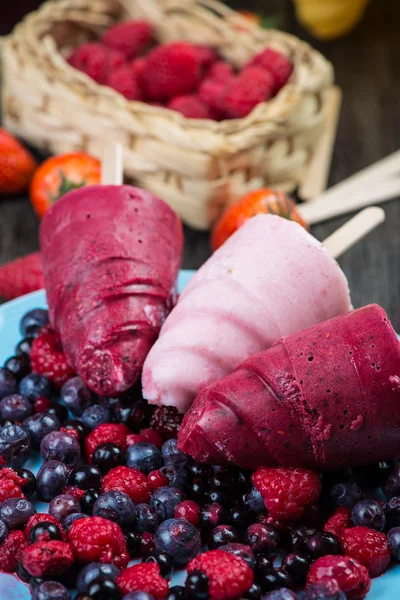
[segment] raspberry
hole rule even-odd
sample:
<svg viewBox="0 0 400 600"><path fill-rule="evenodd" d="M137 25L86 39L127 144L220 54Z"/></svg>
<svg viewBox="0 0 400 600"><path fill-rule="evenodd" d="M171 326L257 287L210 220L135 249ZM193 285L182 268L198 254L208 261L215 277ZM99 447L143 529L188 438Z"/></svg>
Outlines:
<svg viewBox="0 0 400 600"><path fill-rule="evenodd" d="M224 61L219 61L211 66L207 74L207 80L209 80L220 83L226 83L232 81L234 77L234 70L232 66L228 63Z"/></svg>
<svg viewBox="0 0 400 600"><path fill-rule="evenodd" d="M124 65L117 70L111 73L108 79L107 84L116 91L123 95L127 99L133 101L139 101L143 99L143 96L137 80L132 68L126 65Z"/></svg>
<svg viewBox="0 0 400 600"><path fill-rule="evenodd" d="M345 593L348 600L363 600L370 590L371 582L367 569L357 561L347 556L327 555L320 558L312 565L307 578L307 584L310 585L317 582L328 579L335 579L338 583L341 590Z"/></svg>
<svg viewBox="0 0 400 600"><path fill-rule="evenodd" d="M141 537L140 544L140 551L139 549L140 556L145 558L155 549L154 536L152 533L148 532L144 532Z"/></svg>
<svg viewBox="0 0 400 600"><path fill-rule="evenodd" d="M198 52L196 47L187 43L172 43L166 45L160 46L153 50L147 58L146 69L143 74L143 82L145 90L151 100L162 100L190 93L196 88L200 81L201 66Z"/></svg>
<svg viewBox="0 0 400 600"><path fill-rule="evenodd" d="M123 596L131 592L138 591L146 592L156 599L163 599L167 595L168 589L168 583L160 574L160 567L154 562L148 562L134 565L125 570L116 578L116 582Z"/></svg>
<svg viewBox="0 0 400 600"><path fill-rule="evenodd" d="M319 476L315 471L298 468L270 468L260 467L252 476L252 482L264 498L264 503L268 511L270 518L285 521L299 519L303 513L305 508L315 502L319 496L321 489L321 485Z"/></svg>
<svg viewBox="0 0 400 600"><path fill-rule="evenodd" d="M202 71L205 71L217 61L219 57L217 52L211 47L204 45L197 45L196 47L198 55L198 59L200 63Z"/></svg>
<svg viewBox="0 0 400 600"><path fill-rule="evenodd" d="M56 540L46 541L42 540L28 546L24 551L22 557L22 562L25 569L34 577L48 577L61 575L67 572L74 562L74 556L71 548L68 543Z"/></svg>
<svg viewBox="0 0 400 600"><path fill-rule="evenodd" d="M383 573L388 567L391 557L391 552L386 535L375 530L360 526L344 529L341 534L340 539L345 555L355 559L362 565L367 568L371 577L377 577Z"/></svg>
<svg viewBox="0 0 400 600"><path fill-rule="evenodd" d="M85 441L85 453L90 463L91 461L93 453L97 446L106 443L113 443L119 446L125 451L127 448L127 437L130 431L125 425L121 424L108 423L106 424L100 425L89 434Z"/></svg>
<svg viewBox="0 0 400 600"><path fill-rule="evenodd" d="M26 538L29 539L30 533L33 528L39 523L48 522L53 524L57 526L57 527L61 532L63 541L66 541L67 538L66 533L62 527L60 527L60 522L51 515L47 513L37 513L29 518L24 531Z"/></svg>
<svg viewBox="0 0 400 600"><path fill-rule="evenodd" d="M122 53L127 60L135 58L150 42L152 35L151 25L144 21L130 21L119 23L109 29L103 36L101 41L107 46Z"/></svg>
<svg viewBox="0 0 400 600"><path fill-rule="evenodd" d="M163 444L163 440L161 436L155 429L149 428L145 428L140 431L140 435L142 438L142 440L153 444L158 448L161 449L161 448Z"/></svg>
<svg viewBox="0 0 400 600"><path fill-rule="evenodd" d="M125 61L125 57L121 52L108 48L102 44L97 42L88 42L75 49L68 59L70 65L86 74L99 84L104 84L107 82L108 74L124 65Z"/></svg>
<svg viewBox="0 0 400 600"><path fill-rule="evenodd" d="M15 531L11 531L8 536L2 544L0 548L0 571L7 573L11 573L15 571L22 557L22 554L28 543L24 534L22 531L17 530Z"/></svg>
<svg viewBox="0 0 400 600"><path fill-rule="evenodd" d="M210 114L213 119L220 120L226 117L222 105L222 97L225 88L225 84L213 80L205 79L200 85L198 92L198 98L210 108Z"/></svg>
<svg viewBox="0 0 400 600"><path fill-rule="evenodd" d="M351 526L351 509L343 506L337 508L331 517L329 518L324 526L324 531L332 533L339 537L343 530L344 529Z"/></svg>
<svg viewBox="0 0 400 600"><path fill-rule="evenodd" d="M195 502L191 500L187 500L180 503L175 507L174 516L176 518L181 518L185 519L195 526L197 527L200 521L200 510L199 505Z"/></svg>
<svg viewBox="0 0 400 600"><path fill-rule="evenodd" d="M147 62L145 58L141 57L134 60L131 64L131 66L132 72L136 79L139 85L142 86L143 76L143 74L146 70L147 66Z"/></svg>
<svg viewBox="0 0 400 600"><path fill-rule="evenodd" d="M245 594L250 588L253 582L254 577L253 572L244 560L235 555L219 550L213 550L201 554L188 563L187 570L189 574L195 571L200 571L206 575L209 581L209 597L213 600L227 600L239 598Z"/></svg>
<svg viewBox="0 0 400 600"><path fill-rule="evenodd" d="M147 481L147 477L140 470L124 466L119 466L110 470L104 477L102 483L102 493L114 490L118 490L126 494L136 503L145 503L149 501L150 493L150 489Z"/></svg>
<svg viewBox="0 0 400 600"><path fill-rule="evenodd" d="M77 500L80 501L87 491L74 486L67 486L62 490L61 494L64 494L69 495L73 497Z"/></svg>
<svg viewBox="0 0 400 600"><path fill-rule="evenodd" d="M101 517L91 517L74 521L68 533L69 540L76 559L83 564L87 564L93 562L112 563L119 568L125 568L129 561L129 555L125 538L119 525L116 523Z"/></svg>
<svg viewBox="0 0 400 600"><path fill-rule="evenodd" d="M35 400L34 405L34 412L36 413L40 413L45 412L50 408L51 404L51 403L50 399L43 396L40 396Z"/></svg>
<svg viewBox="0 0 400 600"><path fill-rule="evenodd" d="M161 487L164 487L169 485L169 481L167 477L160 471L158 470L154 470L149 473L147 478L150 489L153 491Z"/></svg>
<svg viewBox="0 0 400 600"><path fill-rule="evenodd" d="M267 48L254 57L249 64L249 66L256 66L264 69L272 75L274 84L274 93L277 93L286 83L293 71L293 66L289 59L279 52L271 48Z"/></svg>
<svg viewBox="0 0 400 600"><path fill-rule="evenodd" d="M151 427L155 429L160 434L164 440L172 438L177 438L179 428L183 418L183 415L179 413L175 407L169 406L163 406L155 408L151 421Z"/></svg>
<svg viewBox="0 0 400 600"><path fill-rule="evenodd" d="M2 468L0 471L0 504L4 501L9 498L23 498L25 497L21 488L28 482L20 477L13 469L9 468Z"/></svg>
<svg viewBox="0 0 400 600"><path fill-rule="evenodd" d="M129 434L127 437L127 445L128 447L135 444L146 441L145 440L140 433L138 434Z"/></svg>
<svg viewBox="0 0 400 600"><path fill-rule="evenodd" d="M222 107L229 117L234 118L242 118L246 116L260 103L269 100L273 93L274 80L270 73L259 67L252 66L247 68L233 80L226 85L221 98Z"/></svg>
<svg viewBox="0 0 400 600"><path fill-rule="evenodd" d="M193 95L187 95L183 96L179 96L172 99L167 105L169 109L180 113L184 116L188 118L200 119L211 118L209 107L204 103L197 97Z"/></svg>
<svg viewBox="0 0 400 600"><path fill-rule="evenodd" d="M46 377L54 383L59 388L69 379L74 376L74 372L67 362L66 358L59 341L54 331L47 327L42 329L40 333L33 342L30 353L31 364L33 372L37 373Z"/></svg>

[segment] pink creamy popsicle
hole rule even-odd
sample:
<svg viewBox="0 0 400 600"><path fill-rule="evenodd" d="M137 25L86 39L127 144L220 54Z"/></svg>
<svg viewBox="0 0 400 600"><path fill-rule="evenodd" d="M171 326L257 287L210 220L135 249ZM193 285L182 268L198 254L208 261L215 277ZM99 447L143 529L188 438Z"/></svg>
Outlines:
<svg viewBox="0 0 400 600"><path fill-rule="evenodd" d="M244 468L255 469L260 466L301 466L322 469L334 469L378 462L397 458L400 453L400 344L384 310L377 305L370 305L280 339L272 348L245 361L235 372L205 389L196 399L183 421L179 435L179 448L199 461L214 464L233 463Z"/></svg>
<svg viewBox="0 0 400 600"><path fill-rule="evenodd" d="M181 223L175 213L161 200L147 192L128 186L94 186L70 192L52 206L43 219L40 236L46 289L51 323L60 336L68 361L91 389L101 395L110 396L122 393L133 385L141 372L144 360L176 298L176 281L181 262L183 242Z"/></svg>
<svg viewBox="0 0 400 600"><path fill-rule="evenodd" d="M165 322L159 338L145 361L142 380L144 397L151 403L175 406L181 412L187 411L198 392L211 383L232 372L243 360L271 346L278 338L350 310L351 304L346 278L336 262L317 240L296 223L274 215L258 215L245 223L199 270L182 294L178 303Z"/></svg>

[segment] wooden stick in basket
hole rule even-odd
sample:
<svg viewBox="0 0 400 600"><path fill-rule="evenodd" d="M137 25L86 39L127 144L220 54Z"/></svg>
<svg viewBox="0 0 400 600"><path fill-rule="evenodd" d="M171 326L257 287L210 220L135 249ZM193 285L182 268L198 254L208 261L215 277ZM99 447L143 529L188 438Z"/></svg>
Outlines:
<svg viewBox="0 0 400 600"><path fill-rule="evenodd" d="M101 181L102 185L122 185L123 181L123 151L121 143L111 143L106 149L103 156L102 165Z"/></svg>
<svg viewBox="0 0 400 600"><path fill-rule="evenodd" d="M348 221L331 235L324 240L323 244L333 258L337 259L344 253L369 233L385 220L385 213L383 209L379 207L370 207L360 212Z"/></svg>

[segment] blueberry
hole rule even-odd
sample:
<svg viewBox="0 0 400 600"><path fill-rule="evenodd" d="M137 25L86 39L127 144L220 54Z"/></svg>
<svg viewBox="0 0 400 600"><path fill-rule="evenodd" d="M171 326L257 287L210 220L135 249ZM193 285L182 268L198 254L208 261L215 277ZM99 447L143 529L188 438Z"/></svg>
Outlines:
<svg viewBox="0 0 400 600"><path fill-rule="evenodd" d="M60 528L53 523L49 522L40 522L30 529L29 536L29 540L32 544L43 539L58 540L62 540L62 536Z"/></svg>
<svg viewBox="0 0 400 600"><path fill-rule="evenodd" d="M294 592L287 588L281 588L273 591L262 597L266 600L296 600L299 598L298 597Z"/></svg>
<svg viewBox="0 0 400 600"><path fill-rule="evenodd" d="M66 432L58 431L46 435L42 440L40 446L40 452L44 461L53 460L59 460L69 467L75 467L79 461L81 452L80 445L75 436Z"/></svg>
<svg viewBox="0 0 400 600"><path fill-rule="evenodd" d="M36 491L36 478L32 472L28 469L20 468L17 472L20 477L24 479L23 492L25 496L29 499L33 496Z"/></svg>
<svg viewBox="0 0 400 600"><path fill-rule="evenodd" d="M79 501L74 497L68 494L61 494L52 499L49 506L49 514L56 518L59 522L63 522L66 517L71 514L80 512L81 509Z"/></svg>
<svg viewBox="0 0 400 600"><path fill-rule="evenodd" d="M374 500L362 500L355 504L351 513L351 518L354 525L362 526L374 529L378 531L383 531L386 524L386 518L382 509L382 508L378 502Z"/></svg>
<svg viewBox="0 0 400 600"><path fill-rule="evenodd" d="M271 525L266 525L258 523L249 526L244 535L243 542L251 548L254 553L261 553L269 557L275 556L278 550L280 542L280 537L278 531Z"/></svg>
<svg viewBox="0 0 400 600"><path fill-rule="evenodd" d="M224 488L211 488L206 495L207 500L211 503L218 503L224 506L229 506L232 504L233 498L228 491Z"/></svg>
<svg viewBox="0 0 400 600"><path fill-rule="evenodd" d="M115 417L117 422L127 425L134 433L138 433L140 430L148 425L152 414L152 407L149 406L147 402L140 398L130 398L128 394L128 397L118 401L115 407Z"/></svg>
<svg viewBox="0 0 400 600"><path fill-rule="evenodd" d="M147 504L137 504L136 507L136 530L140 533L146 532L155 533L158 527L159 523L159 519L157 513Z"/></svg>
<svg viewBox="0 0 400 600"><path fill-rule="evenodd" d="M223 545L234 543L239 541L237 531L232 527L228 525L219 525L212 530L209 535L207 543L210 549L214 549L218 548Z"/></svg>
<svg viewBox="0 0 400 600"><path fill-rule="evenodd" d="M70 474L68 482L69 486L77 487L83 490L94 489L98 489L101 487L102 477L100 470L96 466L90 465L81 465L76 467Z"/></svg>
<svg viewBox="0 0 400 600"><path fill-rule="evenodd" d="M49 414L54 415L58 418L61 423L64 423L65 420L68 419L68 411L65 406L57 402L52 402L50 406L47 410L48 415Z"/></svg>
<svg viewBox="0 0 400 600"><path fill-rule="evenodd" d="M203 504L205 500L205 496L209 488L208 482L203 479L194 479L185 490L189 498L195 501L200 504Z"/></svg>
<svg viewBox="0 0 400 600"><path fill-rule="evenodd" d="M382 489L387 498L391 498L393 497L400 496L400 464L396 461L393 466L388 475L386 480L382 486Z"/></svg>
<svg viewBox="0 0 400 600"><path fill-rule="evenodd" d="M90 563L81 570L77 578L76 585L78 592L87 592L92 583L105 580L115 580L120 573L119 569L113 564Z"/></svg>
<svg viewBox="0 0 400 600"><path fill-rule="evenodd" d="M218 525L223 524L226 518L225 512L222 506L218 503L210 503L203 506L200 515L200 522L201 526L204 530L208 530L212 529Z"/></svg>
<svg viewBox="0 0 400 600"><path fill-rule="evenodd" d="M150 505L156 513L160 520L163 521L172 517L173 517L175 508L179 503L186 499L181 490L172 487L164 486L154 491L151 497Z"/></svg>
<svg viewBox="0 0 400 600"><path fill-rule="evenodd" d="M358 502L363 498L363 492L356 483L349 482L335 484L331 491L331 497L332 503L335 508L341 506L351 508Z"/></svg>
<svg viewBox="0 0 400 600"><path fill-rule="evenodd" d="M65 530L68 532L74 522L83 518L88 518L88 515L87 515L83 513L72 513L67 516L62 523Z"/></svg>
<svg viewBox="0 0 400 600"><path fill-rule="evenodd" d="M303 596L303 600L346 600L346 595L341 591L337 582L335 579L331 579L318 582L311 585L307 588Z"/></svg>
<svg viewBox="0 0 400 600"><path fill-rule="evenodd" d="M93 454L92 460L93 464L97 466L104 474L113 468L120 466L125 465L126 461L126 456L124 451L118 445L111 443L105 443L98 446L95 450Z"/></svg>
<svg viewBox="0 0 400 600"><path fill-rule="evenodd" d="M290 588L292 584L291 579L289 575L283 568L269 569L267 568L257 571L256 575L256 579L262 589L263 593L267 593L281 588Z"/></svg>
<svg viewBox="0 0 400 600"><path fill-rule="evenodd" d="M190 475L197 479L201 479L208 480L213 475L213 471L211 466L198 463L192 463L189 468Z"/></svg>
<svg viewBox="0 0 400 600"><path fill-rule="evenodd" d="M181 586L174 586L169 589L169 590L166 597L166 600L184 600L185 598L185 588ZM126 598L122 599L126 600Z"/></svg>
<svg viewBox="0 0 400 600"><path fill-rule="evenodd" d="M185 583L185 595L187 600L208 600L208 592L209 582L207 576L203 573L199 571L192 571L188 576Z"/></svg>
<svg viewBox="0 0 400 600"><path fill-rule="evenodd" d="M82 421L75 419L68 419L64 421L63 427L68 431L75 432L77 435L80 442L83 443L89 432L87 428Z"/></svg>
<svg viewBox="0 0 400 600"><path fill-rule="evenodd" d="M29 455L31 444L29 435L26 429L18 425L10 424L11 425L6 425L0 429L0 457L6 462L7 466L14 468L20 468Z"/></svg>
<svg viewBox="0 0 400 600"><path fill-rule="evenodd" d="M243 544L237 543L230 543L219 547L219 550L225 551L235 555L241 558L249 565L253 571L255 567L255 557L252 551L249 546Z"/></svg>
<svg viewBox="0 0 400 600"><path fill-rule="evenodd" d="M1 418L11 421L22 421L28 417L32 414L32 405L26 398L21 395L17 394L13 394L5 397L0 401L0 414Z"/></svg>
<svg viewBox="0 0 400 600"><path fill-rule="evenodd" d="M385 515L387 529L390 529L394 527L400 527L400 497L393 497L385 503L383 507L383 511Z"/></svg>
<svg viewBox="0 0 400 600"><path fill-rule="evenodd" d="M121 600L121 594L117 585L114 581L109 579L97 581L90 585L87 591L89 597L93 600Z"/></svg>
<svg viewBox="0 0 400 600"><path fill-rule="evenodd" d="M192 462L192 458L177 449L178 439L168 439L163 445L161 451L165 466L171 466L189 468Z"/></svg>
<svg viewBox="0 0 400 600"><path fill-rule="evenodd" d="M240 528L246 528L252 520L252 515L244 505L240 504L233 507L229 512L229 520L231 524Z"/></svg>
<svg viewBox="0 0 400 600"><path fill-rule="evenodd" d="M106 518L119 524L123 528L131 528L135 522L136 512L135 504L134 503L127 494L117 490L113 490L108 492L101 494L93 506L93 515L96 516Z"/></svg>
<svg viewBox="0 0 400 600"><path fill-rule="evenodd" d="M54 415L45 412L35 414L26 418L23 423L24 427L29 431L33 449L39 450L42 439L48 434L59 430L61 426L59 419Z"/></svg>
<svg viewBox="0 0 400 600"><path fill-rule="evenodd" d="M82 415L82 420L83 422L89 430L93 430L100 425L111 422L112 418L111 412L109 408L103 405L96 404L89 407L85 409Z"/></svg>
<svg viewBox="0 0 400 600"><path fill-rule="evenodd" d="M16 393L18 388L17 382L15 378L11 372L7 369L3 367L0 367L0 399L6 396Z"/></svg>
<svg viewBox="0 0 400 600"><path fill-rule="evenodd" d="M252 488L250 492L245 496L245 502L247 509L257 514L265 514L266 510L263 497L259 491L255 488Z"/></svg>
<svg viewBox="0 0 400 600"><path fill-rule="evenodd" d="M0 517L6 524L9 530L18 529L25 526L30 517L36 514L36 509L30 501L23 498L9 498L0 505Z"/></svg>
<svg viewBox="0 0 400 600"><path fill-rule="evenodd" d="M141 537L139 533L131 531L125 531L124 534L128 549L128 552L131 558L137 558L140 552L141 546Z"/></svg>
<svg viewBox="0 0 400 600"><path fill-rule="evenodd" d="M152 471L160 469L163 465L163 461L160 450L155 445L148 442L141 442L131 445L128 449L126 455L126 463L129 467L138 469L147 475Z"/></svg>
<svg viewBox="0 0 400 600"><path fill-rule="evenodd" d="M390 529L387 535L388 542L393 556L395 560L400 562L400 527L395 527Z"/></svg>
<svg viewBox="0 0 400 600"><path fill-rule="evenodd" d="M80 501L82 511L90 515L92 514L94 505L97 500L100 496L100 492L95 489L88 489L82 497Z"/></svg>
<svg viewBox="0 0 400 600"><path fill-rule="evenodd" d="M8 358L4 365L7 370L12 373L16 381L20 381L31 372L31 367L30 360L29 356L25 354L20 355L12 356Z"/></svg>
<svg viewBox="0 0 400 600"><path fill-rule="evenodd" d="M171 577L173 565L173 562L169 554L158 550L154 550L150 552L150 553L143 562L153 562L159 565L161 575L168 580Z"/></svg>
<svg viewBox="0 0 400 600"><path fill-rule="evenodd" d="M64 585L56 581L44 581L37 587L33 591L32 596L32 600L71 600L71 596L69 592Z"/></svg>
<svg viewBox="0 0 400 600"><path fill-rule="evenodd" d="M75 376L67 381L61 388L60 397L61 401L71 412L74 416L81 416L85 409L89 407L92 401L92 394L88 388L85 385L83 381L79 376Z"/></svg>
<svg viewBox="0 0 400 600"><path fill-rule="evenodd" d="M290 546L291 550L295 552L306 553L307 539L311 536L316 533L316 529L303 526L295 528L291 531L290 542Z"/></svg>
<svg viewBox="0 0 400 600"><path fill-rule="evenodd" d="M63 490L67 483L68 471L67 467L61 461L51 460L42 465L37 475L37 491L40 498L45 501L49 502Z"/></svg>
<svg viewBox="0 0 400 600"><path fill-rule="evenodd" d="M306 543L307 553L313 561L321 557L327 555L334 555L341 554L341 548L339 540L334 534L327 532L317 532L308 538Z"/></svg>
<svg viewBox="0 0 400 600"><path fill-rule="evenodd" d="M163 466L160 470L168 479L170 486L186 491L190 485L191 479L189 473L186 469L182 467L168 466Z"/></svg>
<svg viewBox="0 0 400 600"><path fill-rule="evenodd" d="M55 391L52 382L44 376L35 373L31 373L22 379L19 384L19 392L26 397L32 404L39 396L50 398L54 395Z"/></svg>
<svg viewBox="0 0 400 600"><path fill-rule="evenodd" d="M250 588L242 597L246 600L258 600L262 597L262 592L261 588L257 583L253 582L252 586Z"/></svg>
<svg viewBox="0 0 400 600"><path fill-rule="evenodd" d="M182 519L174 519L172 518L165 521L161 524L154 538L156 549L163 551L170 555L173 560L176 564L182 565L186 564L200 552L201 544L200 536L196 528L186 520Z"/></svg>
<svg viewBox="0 0 400 600"><path fill-rule="evenodd" d="M0 545L2 544L7 537L9 532L7 525L4 520L0 518Z"/></svg>
<svg viewBox="0 0 400 600"><path fill-rule="evenodd" d="M261 554L256 554L255 557L255 570L256 572L260 570L267 569L271 569L273 566L273 560L265 555Z"/></svg>
<svg viewBox="0 0 400 600"><path fill-rule="evenodd" d="M131 592L124 596L122 600L155 600L153 596L146 592L141 591L137 591L135 592ZM168 595L167 598L168 600Z"/></svg>
<svg viewBox="0 0 400 600"><path fill-rule="evenodd" d="M305 585L307 577L311 564L310 559L306 556L302 554L298 553L290 553L285 556L282 562L282 567L288 572L296 586L302 587Z"/></svg>
<svg viewBox="0 0 400 600"><path fill-rule="evenodd" d="M23 336L30 335L36 335L40 329L49 323L48 311L44 309L33 309L25 314L22 318L20 322L20 331Z"/></svg>
<svg viewBox="0 0 400 600"><path fill-rule="evenodd" d="M32 345L34 340L34 336L26 336L18 343L15 349L15 353L18 357L19 356L23 354L28 356L29 357Z"/></svg>

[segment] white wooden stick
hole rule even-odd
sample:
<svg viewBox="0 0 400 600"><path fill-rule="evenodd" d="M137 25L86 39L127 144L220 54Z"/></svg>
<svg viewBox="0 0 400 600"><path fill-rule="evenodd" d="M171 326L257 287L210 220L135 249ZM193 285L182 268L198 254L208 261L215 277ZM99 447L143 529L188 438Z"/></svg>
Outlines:
<svg viewBox="0 0 400 600"><path fill-rule="evenodd" d="M376 185L360 190L352 192L336 201L323 198L297 207L300 214L306 221L310 225L324 221L371 205L384 202L392 199L400 195L400 177L398 180L394 179L389 179Z"/></svg>
<svg viewBox="0 0 400 600"><path fill-rule="evenodd" d="M121 143L111 143L106 149L103 155L101 181L102 185L122 185L123 181L123 151Z"/></svg>
<svg viewBox="0 0 400 600"><path fill-rule="evenodd" d="M336 259L369 233L385 220L385 213L383 209L379 207L370 207L360 212L327 238L323 242L324 247L328 250L332 257Z"/></svg>
<svg viewBox="0 0 400 600"><path fill-rule="evenodd" d="M342 92L340 88L336 86L329 91L329 96L327 100L327 113L325 129L316 147L305 176L298 192L300 198L306 201L311 200L321 193L326 189L331 163L334 144L336 137L339 118L342 101Z"/></svg>

